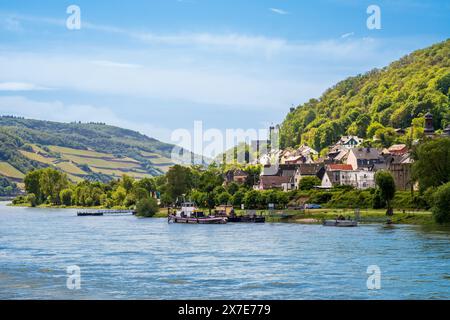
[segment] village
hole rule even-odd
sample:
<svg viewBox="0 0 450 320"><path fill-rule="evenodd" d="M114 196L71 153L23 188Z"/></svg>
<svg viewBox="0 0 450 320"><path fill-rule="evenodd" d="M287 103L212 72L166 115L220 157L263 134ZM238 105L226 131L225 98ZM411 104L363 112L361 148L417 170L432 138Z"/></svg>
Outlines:
<svg viewBox="0 0 450 320"><path fill-rule="evenodd" d="M270 150L270 141L253 141L251 147L258 155L256 160L251 164L259 164L263 166L259 181L253 188L257 190L267 190L276 189L286 191L299 190L301 181L306 177L316 177L321 183L313 187L317 189L328 190L338 186L350 186L359 190L363 190L375 187L375 173L380 170L388 170L394 178L396 189L400 191L418 190L418 184L413 182L411 166L414 161L411 152L411 148L404 144L394 144L387 148L377 148L366 146L363 139L357 136L342 136L334 145L330 146L326 156L320 157L318 152L307 145L303 145L296 149L290 148L274 151ZM229 170L225 175L225 185L232 182L240 184L245 183L250 176L243 169ZM431 138L441 136L435 133L433 125L433 117L431 113L427 113L424 117L424 133L426 137ZM450 124L441 135L450 137ZM405 134L405 130L397 128L396 133L400 136ZM259 154L259 150L267 148L268 152ZM270 127L271 135L278 127ZM413 141L414 145L420 141ZM262 148L262 144L267 144Z"/></svg>

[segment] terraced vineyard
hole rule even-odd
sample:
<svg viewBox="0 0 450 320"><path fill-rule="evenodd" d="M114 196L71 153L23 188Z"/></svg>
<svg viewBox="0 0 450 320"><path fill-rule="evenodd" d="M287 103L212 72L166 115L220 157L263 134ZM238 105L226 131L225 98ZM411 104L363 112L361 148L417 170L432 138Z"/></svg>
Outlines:
<svg viewBox="0 0 450 320"><path fill-rule="evenodd" d="M127 157L117 157L111 154L93 151L94 150L84 150L55 146L40 146L34 144L30 145L33 151L20 150L20 153L29 159L48 165L56 167L67 174L70 180L77 182L87 179L94 173L104 175L113 178L119 178L125 174L133 177L139 179L152 176L143 169L141 163L137 160ZM152 163L159 164L159 166L167 168L172 165L171 160L167 158L159 156L156 153L151 159ZM6 163L4 167L9 176L19 177L23 177L23 173ZM5 174L0 171L1 174Z"/></svg>
<svg viewBox="0 0 450 320"><path fill-rule="evenodd" d="M73 182L79 182L86 179L103 182L120 177L125 174L138 179L164 174L174 164L169 157L173 146L148 137L137 132L129 130L97 123L61 123L26 119L8 116L0 116L0 175L22 186L24 177L27 172L36 168L53 167L65 172Z"/></svg>

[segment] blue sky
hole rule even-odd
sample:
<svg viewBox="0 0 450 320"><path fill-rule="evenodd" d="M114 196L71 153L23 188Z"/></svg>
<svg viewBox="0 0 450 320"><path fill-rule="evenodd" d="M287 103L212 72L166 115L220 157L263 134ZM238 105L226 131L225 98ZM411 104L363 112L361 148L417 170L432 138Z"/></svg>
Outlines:
<svg viewBox="0 0 450 320"><path fill-rule="evenodd" d="M171 132L178 128L192 129L194 120L202 120L205 128L260 129L282 121L290 107L319 96L325 89L346 77L384 66L410 52L449 38L450 5L448 1L393 0L389 1L324 0L309 1L287 0L238 0L56 1L0 0L0 114L13 114L33 118L60 121L99 121L136 130L170 143ZM81 30L68 30L65 25L67 17L66 8L73 3L81 8ZM381 30L368 30L366 8L373 3L381 8Z"/></svg>

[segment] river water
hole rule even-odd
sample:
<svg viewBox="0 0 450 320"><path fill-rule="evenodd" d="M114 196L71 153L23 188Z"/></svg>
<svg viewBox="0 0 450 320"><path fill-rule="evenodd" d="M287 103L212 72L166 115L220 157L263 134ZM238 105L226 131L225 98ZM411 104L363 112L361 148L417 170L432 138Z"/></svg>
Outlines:
<svg viewBox="0 0 450 320"><path fill-rule="evenodd" d="M131 216L76 217L76 210L17 208L8 207L3 203L0 207L0 299L450 299L450 231L445 229L426 230L422 227L402 225L388 228L381 225L363 225L357 228L338 228L309 225L275 223L257 224L197 225L168 224L166 219L141 219ZM377 265L380 271L380 289L368 291L367 282L368 278L367 267ZM79 276L67 272L67 267L79 266ZM80 289L71 289L77 282L79 278Z"/></svg>

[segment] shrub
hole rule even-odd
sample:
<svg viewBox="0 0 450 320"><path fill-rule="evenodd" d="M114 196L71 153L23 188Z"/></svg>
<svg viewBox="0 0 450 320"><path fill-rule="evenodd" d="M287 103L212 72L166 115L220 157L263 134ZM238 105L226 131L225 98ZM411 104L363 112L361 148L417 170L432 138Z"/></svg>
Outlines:
<svg viewBox="0 0 450 320"><path fill-rule="evenodd" d="M450 222L450 182L439 187L436 191L433 196L433 204L432 211L434 219L437 223L441 223Z"/></svg>
<svg viewBox="0 0 450 320"><path fill-rule="evenodd" d="M147 199L142 199L138 202L136 207L137 215L141 217L152 217L158 212L159 208L156 200L152 198L145 198Z"/></svg>
<svg viewBox="0 0 450 320"><path fill-rule="evenodd" d="M314 188L315 186L319 186L321 183L320 179L316 177L308 176L303 178L302 178L299 183L299 189L302 190L310 190Z"/></svg>

